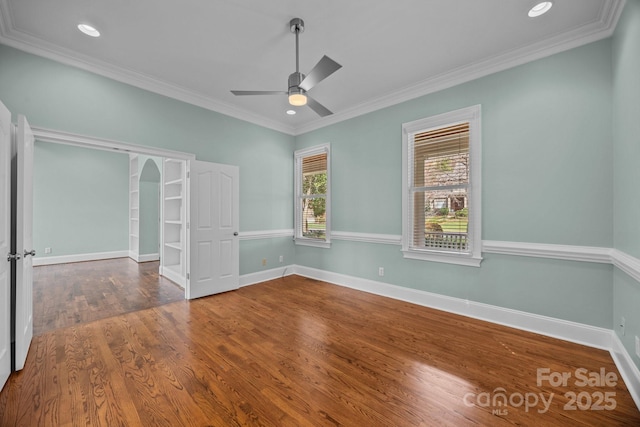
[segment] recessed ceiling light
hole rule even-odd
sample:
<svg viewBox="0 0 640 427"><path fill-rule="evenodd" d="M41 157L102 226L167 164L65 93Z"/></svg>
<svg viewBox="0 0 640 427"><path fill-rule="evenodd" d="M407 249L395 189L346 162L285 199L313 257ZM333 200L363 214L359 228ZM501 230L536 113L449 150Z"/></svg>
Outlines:
<svg viewBox="0 0 640 427"><path fill-rule="evenodd" d="M544 1L538 3L534 6L532 7L528 13L528 16L534 18L532 17L537 17L542 15L549 11L552 7L554 2L550 1Z"/></svg>
<svg viewBox="0 0 640 427"><path fill-rule="evenodd" d="M286 114L291 115L295 115L296 113L296 111L294 110L288 110L287 109Z"/></svg>
<svg viewBox="0 0 640 427"><path fill-rule="evenodd" d="M80 31L89 36L94 37L99 37L100 33L97 29L90 25L86 24L79 24L77 27Z"/></svg>

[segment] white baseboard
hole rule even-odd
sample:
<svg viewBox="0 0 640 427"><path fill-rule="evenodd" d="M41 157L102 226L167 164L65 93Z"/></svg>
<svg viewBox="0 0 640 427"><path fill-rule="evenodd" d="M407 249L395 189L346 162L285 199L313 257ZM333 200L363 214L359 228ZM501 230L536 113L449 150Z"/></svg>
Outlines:
<svg viewBox="0 0 640 427"><path fill-rule="evenodd" d="M296 274L351 288L440 310L532 332L588 346L607 350L611 349L611 330L506 308L476 302L389 284L297 265L292 268Z"/></svg>
<svg viewBox="0 0 640 427"><path fill-rule="evenodd" d="M174 271L170 268L163 268L161 265L159 268L159 274L167 278L177 284L182 288L184 289L186 286L186 278L181 276L180 274Z"/></svg>
<svg viewBox="0 0 640 427"><path fill-rule="evenodd" d="M640 409L640 371L633 361L631 357L615 332L612 330L612 346L610 350L611 355L632 397L639 409Z"/></svg>
<svg viewBox="0 0 640 427"><path fill-rule="evenodd" d="M588 346L609 351L636 405L640 408L640 372L627 351L613 330L583 324L466 300L393 285L389 284L297 265L293 265L289 274L295 274L362 291L473 318Z"/></svg>
<svg viewBox="0 0 640 427"><path fill-rule="evenodd" d="M272 269L257 272L243 275L240 276L240 282L239 286L242 287L280 278L286 275L294 274L294 266L285 266Z"/></svg>
<svg viewBox="0 0 640 427"><path fill-rule="evenodd" d="M138 255L137 263L138 262L144 262L157 261L161 258L160 257L158 253L153 253L155 254L144 254Z"/></svg>
<svg viewBox="0 0 640 427"><path fill-rule="evenodd" d="M36 266L50 265L68 263L102 260L128 257L130 252L126 250L124 251L119 251L95 253L81 254L57 256L45 257L39 257L37 256L33 258L33 265Z"/></svg>

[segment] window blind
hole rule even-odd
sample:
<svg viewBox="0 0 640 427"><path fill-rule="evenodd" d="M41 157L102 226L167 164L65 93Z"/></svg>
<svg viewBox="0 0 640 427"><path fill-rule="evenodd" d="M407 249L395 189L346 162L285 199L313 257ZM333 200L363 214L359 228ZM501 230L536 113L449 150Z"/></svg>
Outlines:
<svg viewBox="0 0 640 427"><path fill-rule="evenodd" d="M413 247L445 251L466 252L469 246L468 229L468 199L467 194L469 183L469 122L415 133L412 139L413 170L411 178L413 199Z"/></svg>
<svg viewBox="0 0 640 427"><path fill-rule="evenodd" d="M303 157L301 163L302 181L299 207L301 220L299 233L302 237L322 240L326 239L326 204L328 154L324 152Z"/></svg>
<svg viewBox="0 0 640 427"><path fill-rule="evenodd" d="M322 154L313 155L302 158L302 174L305 175L311 173L326 172L327 168L327 153L320 153Z"/></svg>

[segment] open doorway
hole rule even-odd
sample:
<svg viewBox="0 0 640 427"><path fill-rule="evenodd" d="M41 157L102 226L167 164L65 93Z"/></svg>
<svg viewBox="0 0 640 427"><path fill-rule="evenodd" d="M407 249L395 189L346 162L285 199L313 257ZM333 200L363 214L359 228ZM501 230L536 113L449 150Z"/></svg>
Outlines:
<svg viewBox="0 0 640 427"><path fill-rule="evenodd" d="M135 147L114 142L36 129L35 170L35 227L37 251L36 261L34 307L41 318L37 328L39 332L80 323L98 318L184 299L185 295L184 284L177 285L174 279L160 275L162 236L160 226L162 203L162 177L165 161L169 158L186 172L192 155L158 149L141 148L142 152L132 152ZM140 166L136 173L136 203L132 205L130 159L133 155L140 160ZM130 225L134 210L137 224L137 246L135 258L130 255L131 235ZM184 221L185 230L187 214L172 218ZM40 287L45 281L49 287Z"/></svg>
<svg viewBox="0 0 640 427"><path fill-rule="evenodd" d="M161 185L161 201L160 258L159 274L183 286L185 298L192 299L236 289L239 285L239 167L232 165L226 165L196 160L193 154L131 144L33 127L33 132L37 141L90 149L94 148L114 154L126 154L124 185L130 188L129 155L135 154L162 158ZM77 252L81 255L64 255L55 260L59 263L105 259L104 254ZM78 219L78 225L90 226L86 231L90 234L100 229L105 234L101 223L89 215L81 215ZM127 194L124 202L125 223L134 217L129 214L136 207L139 234L139 193L136 198L138 205L131 203L131 194ZM129 236L125 236L125 250L112 252L110 258L129 257ZM101 171L85 167L87 177L99 176L112 168L105 168ZM74 227L62 233L63 238L83 233ZM64 187L54 198L73 193ZM81 197L91 198L94 194L90 187ZM75 213L77 205L73 203L65 203L71 208L69 212ZM74 181L84 183L88 180L82 174ZM49 252L48 257L38 259L38 265L53 257ZM54 169L45 179L57 176L59 171ZM50 212L44 210L44 217L51 217ZM122 179L119 175L113 178L114 182ZM56 199L58 205L66 204ZM73 169L76 165L70 164L68 168ZM94 196L93 201L101 199ZM118 209L118 214L124 210Z"/></svg>
<svg viewBox="0 0 640 427"><path fill-rule="evenodd" d="M129 257L138 262L160 261L160 213L162 207L160 203L161 195L162 165L163 159L159 157L130 154L129 159L129 172L130 176L129 187Z"/></svg>
<svg viewBox="0 0 640 427"><path fill-rule="evenodd" d="M141 261L160 261L160 188L161 176L160 171L162 164L162 159L153 156L145 161L140 174L140 225L139 231L140 235L139 256Z"/></svg>

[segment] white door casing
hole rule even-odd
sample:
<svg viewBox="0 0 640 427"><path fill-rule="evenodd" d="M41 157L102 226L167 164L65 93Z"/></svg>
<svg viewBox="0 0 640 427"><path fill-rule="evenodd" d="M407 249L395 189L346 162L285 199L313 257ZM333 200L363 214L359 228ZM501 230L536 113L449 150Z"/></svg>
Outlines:
<svg viewBox="0 0 640 427"><path fill-rule="evenodd" d="M21 257L16 263L16 318L15 355L15 370L21 370L24 366L33 335L33 255L32 229L33 219L33 174L34 136L24 115L19 115L16 136L16 166L17 170L16 183L16 251Z"/></svg>
<svg viewBox="0 0 640 427"><path fill-rule="evenodd" d="M190 229L190 255L189 278L187 282L187 298L192 299L239 288L239 167L199 161L190 161Z"/></svg>
<svg viewBox="0 0 640 427"><path fill-rule="evenodd" d="M11 113L0 101L0 390L4 386L11 372L11 264L8 258L11 248L10 242L11 234Z"/></svg>

